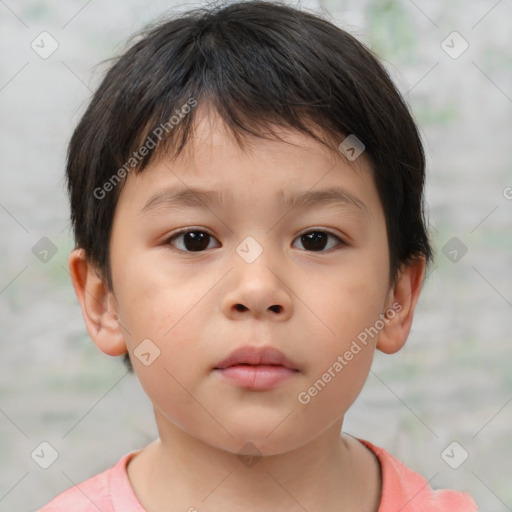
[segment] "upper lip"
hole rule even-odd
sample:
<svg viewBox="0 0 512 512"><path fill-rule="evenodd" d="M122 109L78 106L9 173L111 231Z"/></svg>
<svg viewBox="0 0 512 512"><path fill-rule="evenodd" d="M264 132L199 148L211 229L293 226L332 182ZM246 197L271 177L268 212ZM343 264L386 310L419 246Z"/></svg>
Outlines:
<svg viewBox="0 0 512 512"><path fill-rule="evenodd" d="M215 369L221 369L241 364L254 365L279 365L296 370L297 368L296 364L288 358L279 350L270 346L261 347L253 346L243 346L233 351L229 356L218 363L215 367Z"/></svg>

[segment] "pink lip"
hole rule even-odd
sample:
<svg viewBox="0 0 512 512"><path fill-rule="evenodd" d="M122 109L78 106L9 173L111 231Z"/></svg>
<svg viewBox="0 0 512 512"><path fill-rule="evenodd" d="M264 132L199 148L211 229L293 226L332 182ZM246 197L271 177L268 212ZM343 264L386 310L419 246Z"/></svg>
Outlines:
<svg viewBox="0 0 512 512"><path fill-rule="evenodd" d="M262 347L246 346L238 349L233 352L226 358L217 364L214 370L221 374L224 378L240 386L256 390L269 390L274 388L288 379L299 371L296 367L296 364L285 356L282 352L272 347Z"/></svg>

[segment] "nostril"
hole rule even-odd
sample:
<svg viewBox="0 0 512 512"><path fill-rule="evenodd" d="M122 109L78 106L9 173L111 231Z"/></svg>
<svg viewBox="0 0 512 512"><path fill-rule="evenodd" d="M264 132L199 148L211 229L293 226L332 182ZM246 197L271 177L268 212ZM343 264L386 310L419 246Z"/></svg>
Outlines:
<svg viewBox="0 0 512 512"><path fill-rule="evenodd" d="M274 306L270 306L269 309L277 313L281 312L282 306L278 305L272 305ZM236 304L235 309L238 311L244 311L248 309L247 307L242 304Z"/></svg>

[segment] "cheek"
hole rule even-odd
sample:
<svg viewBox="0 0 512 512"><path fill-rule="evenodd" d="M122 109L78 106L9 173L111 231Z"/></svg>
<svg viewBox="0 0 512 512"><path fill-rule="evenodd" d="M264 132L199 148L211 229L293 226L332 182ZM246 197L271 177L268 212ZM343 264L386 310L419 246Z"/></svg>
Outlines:
<svg viewBox="0 0 512 512"><path fill-rule="evenodd" d="M387 272L380 272L370 259L366 261L360 260L333 273L317 289L321 291L309 296L312 302L308 302L309 311L304 311L309 318L307 332L317 332L319 336L311 340L316 346L310 347L311 361L308 373L308 387L301 389L304 393L302 402L310 414L327 422L346 411L356 398L364 384L372 364L378 332L374 329L381 315L387 291Z"/></svg>
<svg viewBox="0 0 512 512"><path fill-rule="evenodd" d="M314 293L308 292L307 288L298 291L297 295L307 297L307 304L310 310L309 314L312 324L316 322L316 330L322 334L328 347L334 350L340 350L354 339L365 329L373 326L378 319L384 305L388 290L387 285L387 274L376 270L372 265L367 265L362 262L358 262L330 274L316 289Z"/></svg>
<svg viewBox="0 0 512 512"><path fill-rule="evenodd" d="M130 279L123 280L121 274L118 289L119 319L125 329L125 338L134 364L141 367L140 377L143 387L152 387L147 392L158 395L162 390L157 383L154 388L150 382L158 383L159 378L172 387L180 383L188 390L194 385L192 368L196 369L195 373L204 371L211 362L205 355L210 350L208 340L204 335L207 306L211 310L213 306L209 304L207 294L212 285L207 279L187 279L182 275L167 276L156 266L137 266L134 258L131 263L123 268L129 271ZM152 349L158 354L154 369L148 373L136 358L143 340L149 340L157 347ZM176 397L180 388L178 387L172 394Z"/></svg>
<svg viewBox="0 0 512 512"><path fill-rule="evenodd" d="M323 322L315 319L317 332L320 328L325 334L311 341L317 345L309 349L312 358L305 385L297 396L298 406L305 418L315 418L309 426L313 431L321 425L329 425L344 415L355 400L363 387L371 367L377 338L364 330L373 326L378 319L381 312L381 299L376 299L378 285L374 284L372 278L365 282L349 273L345 275L339 275L331 281L327 292L317 297L316 308Z"/></svg>
<svg viewBox="0 0 512 512"><path fill-rule="evenodd" d="M132 253L129 258L123 258L118 260L115 285L120 319L127 327L130 337L135 341L142 337L168 338L173 336L173 331L185 317L193 305L195 296L200 291L189 286L185 286L179 276L172 275L165 275L160 266L147 261L139 255Z"/></svg>

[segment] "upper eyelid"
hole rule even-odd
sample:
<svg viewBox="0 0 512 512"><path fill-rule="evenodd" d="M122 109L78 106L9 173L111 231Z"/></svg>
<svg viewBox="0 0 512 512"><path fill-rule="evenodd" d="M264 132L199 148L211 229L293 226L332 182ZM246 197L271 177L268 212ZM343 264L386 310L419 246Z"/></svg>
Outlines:
<svg viewBox="0 0 512 512"><path fill-rule="evenodd" d="M215 237L208 229L196 227L189 227L187 228L183 228L169 235L168 239L178 235L194 231L199 231L204 232L208 234L213 237ZM337 237L341 238L343 237L332 230L328 228L320 227L311 227L313 228L308 228L298 233L297 236L300 236L307 233L315 231L322 231Z"/></svg>

